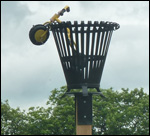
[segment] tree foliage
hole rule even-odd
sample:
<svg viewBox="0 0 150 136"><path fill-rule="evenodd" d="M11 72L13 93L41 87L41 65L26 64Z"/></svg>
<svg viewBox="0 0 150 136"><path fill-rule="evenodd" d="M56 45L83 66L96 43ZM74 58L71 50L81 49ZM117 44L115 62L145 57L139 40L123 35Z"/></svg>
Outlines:
<svg viewBox="0 0 150 136"><path fill-rule="evenodd" d="M94 125L97 130L98 128L98 131L94 134L115 135L149 135L149 95L145 94L141 88L140 90L136 89L130 91L127 89L122 89L122 93L116 92L118 91L115 92L111 89L103 91L106 93L104 93L107 98L105 101L100 98L97 95L93 103L95 108L94 109Z"/></svg>
<svg viewBox="0 0 150 136"><path fill-rule="evenodd" d="M26 128L26 116L23 111L22 113L19 108L15 109L11 108L9 104L8 105L8 100L6 100L5 103L1 102L1 135L10 135L10 134L12 135L19 134L17 135L26 134L26 131L23 129Z"/></svg>
<svg viewBox="0 0 150 136"><path fill-rule="evenodd" d="M112 88L108 89L101 89L103 93L106 97L106 100L97 95L93 95L93 135L149 135L149 95L143 92L143 89L136 89L129 91L129 89L122 89L121 92L115 91ZM30 107L27 112L23 111L23 113L19 108L15 109L10 107L8 101L1 102L1 135L61 135L59 134L66 135L75 135L75 104L74 97L67 96L61 99L61 97L68 88L62 86L60 90L54 89L51 93L47 102L48 108L40 107ZM92 88L90 91L94 91Z"/></svg>

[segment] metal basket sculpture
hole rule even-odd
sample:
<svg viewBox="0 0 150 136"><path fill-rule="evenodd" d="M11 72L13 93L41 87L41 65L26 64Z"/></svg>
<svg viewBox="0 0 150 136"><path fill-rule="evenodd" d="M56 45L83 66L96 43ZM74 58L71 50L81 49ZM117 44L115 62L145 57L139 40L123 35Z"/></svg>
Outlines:
<svg viewBox="0 0 150 136"><path fill-rule="evenodd" d="M101 22L96 21L93 23L89 20L88 23L84 23L83 20L80 24L76 21L73 23L69 22L55 23L52 24L51 27L56 44L59 55L65 76L67 83L68 91L71 89L77 89L85 87L90 88L96 88L99 92L100 83L104 66L110 43L111 38L113 31L118 29L120 27L119 24L111 22L105 22L101 21ZM68 27L70 30L70 38L68 35L67 31Z"/></svg>

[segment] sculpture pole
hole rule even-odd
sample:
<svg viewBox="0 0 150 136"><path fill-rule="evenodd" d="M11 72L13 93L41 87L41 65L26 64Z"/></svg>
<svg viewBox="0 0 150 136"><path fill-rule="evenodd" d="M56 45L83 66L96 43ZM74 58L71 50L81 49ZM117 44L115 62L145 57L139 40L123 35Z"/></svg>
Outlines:
<svg viewBox="0 0 150 136"><path fill-rule="evenodd" d="M66 80L68 89L65 95L70 95L70 94L75 96L76 104L76 135L92 135L92 94L101 95L104 99L105 97L101 92L99 88L104 66L108 51L113 31L119 29L120 25L114 22L95 21L92 24L92 21L88 21L88 24L81 20L81 24L74 20L74 23L68 22L61 22L58 18L63 15L65 11L69 12L70 10L69 6L66 6L60 11L56 14L47 22L42 25L36 25L31 28L29 35L31 42L36 45L40 45L44 44L47 40L49 36L49 31L52 31L60 59ZM71 92L70 93L71 89L82 89L82 92ZM95 88L98 92L88 92L88 88Z"/></svg>

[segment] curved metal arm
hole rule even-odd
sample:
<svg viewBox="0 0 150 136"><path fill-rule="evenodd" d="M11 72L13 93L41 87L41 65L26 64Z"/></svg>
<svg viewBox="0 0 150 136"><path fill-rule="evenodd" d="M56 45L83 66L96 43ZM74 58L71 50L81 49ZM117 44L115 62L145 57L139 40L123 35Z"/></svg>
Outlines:
<svg viewBox="0 0 150 136"><path fill-rule="evenodd" d="M55 13L51 19L50 18L50 23L55 22L53 21L57 21L58 23L62 23L61 22L58 18L61 16L63 16L64 12L67 12L65 11L69 12L70 11L70 7L69 6L65 6L63 9L56 14Z"/></svg>
<svg viewBox="0 0 150 136"><path fill-rule="evenodd" d="M68 6L66 6L56 14L54 14L51 18L49 22L46 22L42 25L48 25L49 26L52 22L57 21L59 23L61 23L61 20L57 19L61 16L63 16L64 12L67 12L65 11L69 12L70 11L70 7ZM68 27L67 29L67 33L69 41L70 41L71 41L70 33L70 29ZM41 38L45 36L44 35L48 32L43 33L43 35L41 37ZM75 45L75 50L76 48L76 44L73 40L73 44ZM70 46L71 46L71 42L70 42Z"/></svg>
<svg viewBox="0 0 150 136"><path fill-rule="evenodd" d="M70 11L70 7L69 6L65 6L60 12L57 13L61 16L63 16L63 15L65 11L69 12Z"/></svg>

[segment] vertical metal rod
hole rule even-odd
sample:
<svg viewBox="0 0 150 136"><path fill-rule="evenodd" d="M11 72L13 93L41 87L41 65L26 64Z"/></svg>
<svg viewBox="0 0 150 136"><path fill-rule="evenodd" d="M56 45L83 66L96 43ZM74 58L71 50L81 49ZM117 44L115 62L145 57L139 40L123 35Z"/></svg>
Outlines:
<svg viewBox="0 0 150 136"><path fill-rule="evenodd" d="M79 66L80 64L79 50L80 45L79 42L79 35L78 37L79 33L78 26L78 22L76 21L74 22L75 28L75 34L76 48L76 54L77 64L78 68L77 66L77 72L81 71L80 70Z"/></svg>
<svg viewBox="0 0 150 136"><path fill-rule="evenodd" d="M88 26L86 32L86 61L87 59L86 70L85 76L86 82L87 82L89 78L89 65L88 67L89 63L89 59L88 61L89 54L89 50L90 36L90 26L91 22L88 22Z"/></svg>
<svg viewBox="0 0 150 136"><path fill-rule="evenodd" d="M95 56L98 56L98 51L100 44L100 36L101 34L100 27L99 27L97 35L96 45ZM98 61L100 60L97 60L94 67L97 68L98 68Z"/></svg>

